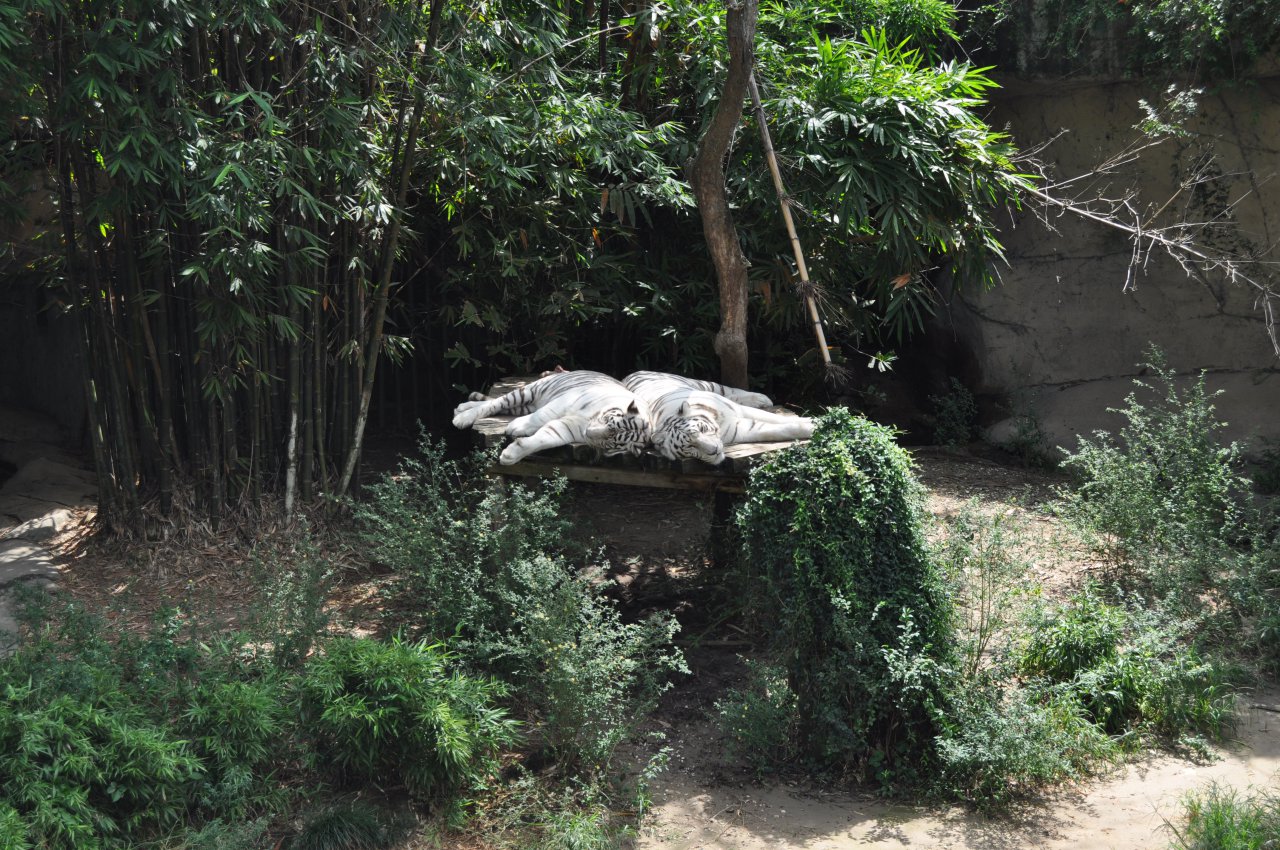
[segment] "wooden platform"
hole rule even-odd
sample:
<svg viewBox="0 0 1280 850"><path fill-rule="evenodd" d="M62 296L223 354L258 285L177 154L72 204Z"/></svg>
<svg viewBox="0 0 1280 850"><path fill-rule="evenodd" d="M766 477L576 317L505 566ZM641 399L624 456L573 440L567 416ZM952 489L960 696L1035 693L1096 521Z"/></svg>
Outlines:
<svg viewBox="0 0 1280 850"><path fill-rule="evenodd" d="M494 465L490 471L501 475L547 477L559 473L573 481L738 494L744 492L747 473L762 457L805 441L736 444L725 448L726 461L716 467L696 460L670 461L650 451L641 457L625 456L603 457L590 447L580 446L564 447L532 455L511 466ZM489 417L477 421L472 429L480 434L485 446L503 445L506 441L505 428L512 417ZM490 398L497 398L530 382L535 378L513 377L496 382L485 394ZM785 408L775 407L772 411L785 415L796 415Z"/></svg>

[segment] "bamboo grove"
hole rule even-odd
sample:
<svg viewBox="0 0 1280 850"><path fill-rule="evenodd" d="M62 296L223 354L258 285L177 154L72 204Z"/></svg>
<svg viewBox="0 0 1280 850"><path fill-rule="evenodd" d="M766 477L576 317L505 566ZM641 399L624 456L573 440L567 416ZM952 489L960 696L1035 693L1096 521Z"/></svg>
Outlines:
<svg viewBox="0 0 1280 850"><path fill-rule="evenodd" d="M12 201L24 174L46 174L58 215L31 265L77 329L102 515L111 528L132 532L178 510L214 519L227 508L279 500L286 510L351 488L379 367L417 347L416 364L447 388L457 367L511 371L566 365L595 366L584 339L605 339L624 363L713 375L716 287L684 169L714 108L724 69L724 4L718 0L493 0L464 4L442 0L11 0L0 4L0 202ZM990 81L967 64L942 61L929 45L950 39L951 4L938 0L825 3L763 4L757 41L759 78L837 346L870 352L918 327L934 296L923 272L937 266L979 283L990 279L989 260L1000 254L990 214L1020 190L1007 141L975 116ZM794 298L790 248L754 132L739 134L726 166L742 244L752 268L753 371L802 360L811 344Z"/></svg>
<svg viewBox="0 0 1280 850"><path fill-rule="evenodd" d="M384 304L413 144L414 82L431 11L380 3L106 2L33 2L4 22L6 87L7 111L26 115L30 146L46 157L56 179L62 250L47 257L49 275L79 328L92 443L104 515L115 528L133 528L148 497L165 513L181 500L205 515L282 488L286 506L346 487L359 442L380 340Z"/></svg>

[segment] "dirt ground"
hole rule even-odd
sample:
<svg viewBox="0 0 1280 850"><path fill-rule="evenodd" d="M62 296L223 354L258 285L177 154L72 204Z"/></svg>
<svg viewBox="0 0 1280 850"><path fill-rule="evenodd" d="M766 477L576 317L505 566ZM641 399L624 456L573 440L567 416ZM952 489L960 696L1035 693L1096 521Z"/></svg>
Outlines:
<svg viewBox="0 0 1280 850"><path fill-rule="evenodd" d="M723 584L709 558L710 497L682 492L579 484L572 487L570 507L581 533L602 545L616 594L632 617L663 608L675 612L684 627L680 639L693 671L666 696L652 724L666 734L672 761L652 789L653 808L634 844L637 850L842 850L846 848L947 848L951 850L1012 850L1016 848L1085 848L1089 850L1153 850L1170 846L1166 820L1176 825L1183 797L1216 781L1239 789L1276 784L1280 761L1280 690L1245 695L1237 745L1221 749L1213 762L1202 764L1167 756L1150 757L996 819L959 808L891 805L870 795L813 786L799 780L758 781L726 762L723 743L711 719L716 698L743 679L741 658L755 649L743 630L714 616ZM63 587L92 610L102 611L120 627L142 627L158 605L179 603L217 613L229 622L252 602L245 595L262 569L250 552L250 541L231 530L206 536L199 547L175 536L168 544L145 547L104 547L87 538L63 540ZM1057 475L1011 466L997 458L932 449L914 450L930 513L947 517L968 509L1019 517L1042 540L1029 579L1052 593L1065 593L1099 570L1080 549L1063 543L1054 522L1035 508L1050 498ZM349 627L373 616L380 576L368 574L359 557L341 548L325 552L350 570L333 604Z"/></svg>

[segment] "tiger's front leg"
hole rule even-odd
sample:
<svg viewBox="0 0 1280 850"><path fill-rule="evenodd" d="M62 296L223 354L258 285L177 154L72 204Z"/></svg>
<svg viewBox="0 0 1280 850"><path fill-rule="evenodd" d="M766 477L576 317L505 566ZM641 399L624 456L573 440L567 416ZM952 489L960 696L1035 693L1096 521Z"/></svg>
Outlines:
<svg viewBox="0 0 1280 850"><path fill-rule="evenodd" d="M537 414L531 414L511 420L507 425L504 433L508 436L516 438L530 436L536 433L543 424L535 418Z"/></svg>
<svg viewBox="0 0 1280 850"><path fill-rule="evenodd" d="M482 401L469 401L461 403L455 408L452 423L456 428L463 429L470 427L478 420L494 415L501 409L501 399L491 400L486 399Z"/></svg>
<svg viewBox="0 0 1280 850"><path fill-rule="evenodd" d="M548 449L571 444L575 441L574 430L563 420L558 419L547 423L531 435L518 437L501 452L499 462L504 465L512 465L531 454Z"/></svg>

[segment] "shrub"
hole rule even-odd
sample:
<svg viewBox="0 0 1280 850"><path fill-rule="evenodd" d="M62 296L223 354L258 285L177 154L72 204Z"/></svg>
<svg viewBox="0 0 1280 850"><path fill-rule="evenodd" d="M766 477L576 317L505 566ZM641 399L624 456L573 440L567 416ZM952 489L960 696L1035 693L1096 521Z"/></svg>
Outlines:
<svg viewBox="0 0 1280 850"><path fill-rule="evenodd" d="M269 637L273 656L279 666L292 666L301 663L330 622L325 603L335 585L337 569L323 554L318 541L304 521L300 526L285 539L274 538L255 550L253 560L262 589L255 630Z"/></svg>
<svg viewBox="0 0 1280 850"><path fill-rule="evenodd" d="M1228 543L1242 539L1247 532L1239 499L1248 483L1236 474L1241 454L1237 444L1223 445L1218 440L1224 424L1217 421L1203 374L1186 388L1179 390L1175 373L1166 366L1160 353L1152 348L1147 366L1157 375L1159 387L1135 380L1140 389L1163 394L1148 406L1131 392L1123 409L1110 409L1127 420L1116 441L1108 432L1096 431L1093 439L1081 438L1077 452L1067 454L1062 464L1079 479L1075 489L1060 488L1061 511L1081 527L1094 533L1103 552L1118 566L1135 567L1164 595L1186 595L1206 586Z"/></svg>
<svg viewBox="0 0 1280 850"><path fill-rule="evenodd" d="M543 556L511 563L497 579L497 595L510 617L510 625L483 647L486 657L503 659L521 699L526 700L538 718L540 730L556 760L588 771L606 766L618 742L654 707L672 672L687 672L682 656L669 645L679 625L669 616L653 616L636 623L625 623L613 602L602 596L591 573L567 570L564 563Z"/></svg>
<svg viewBox="0 0 1280 850"><path fill-rule="evenodd" d="M380 850L391 845L395 839L394 833L380 812L370 805L357 802L348 802L326 808L310 816L296 836L287 845L290 850Z"/></svg>
<svg viewBox="0 0 1280 850"><path fill-rule="evenodd" d="M990 681L968 681L953 690L939 721L942 728L936 743L940 767L934 789L948 797L961 799L984 807L1002 804L1054 782L1079 776L1093 764L1113 757L1116 747L1110 738L1092 723L1078 701L1070 694L1051 694L1034 688L1002 687Z"/></svg>
<svg viewBox="0 0 1280 850"><path fill-rule="evenodd" d="M1195 744L1195 736L1223 737L1233 726L1235 700L1226 669L1218 663L1203 658L1189 640L1196 624L1173 618L1165 611L1110 605L1100 600L1096 590L1088 589L1062 606L1033 613L1016 662L1021 674L1038 677L1078 700L1087 717L1110 735L1149 734L1171 741Z"/></svg>
<svg viewBox="0 0 1280 850"><path fill-rule="evenodd" d="M1271 850L1280 834L1280 796L1268 791L1246 794L1218 786L1212 786L1203 792L1189 796L1184 803L1188 821L1181 830L1171 826L1176 837L1172 846L1180 850Z"/></svg>
<svg viewBox="0 0 1280 850"><path fill-rule="evenodd" d="M242 818L265 793L265 786L293 735L280 696L281 682L273 678L252 681L226 680L215 675L189 689L186 706L177 722L178 728L205 765L208 774L200 799L201 804L213 812L229 817Z"/></svg>
<svg viewBox="0 0 1280 850"><path fill-rule="evenodd" d="M936 444L946 446L960 446L969 443L975 433L978 412L973 394L959 381L954 377L949 379L950 388L945 394L929 396L929 401L935 411L929 418L933 428L933 438Z"/></svg>
<svg viewBox="0 0 1280 850"><path fill-rule="evenodd" d="M1042 676L1055 683L1072 681L1079 673L1092 669L1114 658L1126 623L1125 611L1102 601L1095 589L1090 588L1075 596L1069 605L1059 608L1033 610L1017 666L1023 676Z"/></svg>
<svg viewBox="0 0 1280 850"><path fill-rule="evenodd" d="M766 663L747 660L748 679L744 687L731 689L724 698L715 703L718 725L729 741L728 755L759 773L769 772L795 758L797 699L786 679L786 672L783 668Z"/></svg>
<svg viewBox="0 0 1280 850"><path fill-rule="evenodd" d="M962 662L962 674L969 679L977 679L995 640L1005 633L1014 619L1019 596L1026 590L1026 577L1033 566L1022 553L1026 545L1024 524L1010 514L983 516L975 499L966 504L959 513L938 523L930 555L950 584L957 615L957 646Z"/></svg>
<svg viewBox="0 0 1280 850"><path fill-rule="evenodd" d="M439 644L376 641L341 638L329 642L324 653L311 659L299 686L304 722L317 740L318 752L346 779L404 785L413 793L437 798L482 780L489 771L497 748L515 740L515 725L494 702L504 693L496 683L448 671L449 658Z"/></svg>
<svg viewBox="0 0 1280 850"><path fill-rule="evenodd" d="M1169 619L1161 612L1136 610L1129 613L1124 645L1114 655L1090 669L1080 671L1071 686L1096 723L1111 734L1134 732L1154 735L1176 744L1181 743L1200 749L1200 735L1222 740L1234 727L1235 696L1228 671L1218 662L1202 657L1195 647L1187 644L1194 624Z"/></svg>
<svg viewBox="0 0 1280 850"><path fill-rule="evenodd" d="M399 474L385 477L371 488L371 500L355 508L362 534L376 557L395 570L400 606L420 632L435 638L447 637L462 662L506 681L534 718L550 750L561 763L590 770L605 765L618 741L650 710L670 673L685 669L682 655L669 644L679 625L668 613L655 614L640 623L625 623L613 602L605 598L595 571L577 566L569 545L570 528L559 512L565 481L553 481L537 491L512 482L499 487L483 473L493 457L480 454L462 462L446 460L441 450L424 437L418 458L408 459Z"/></svg>
<svg viewBox="0 0 1280 850"><path fill-rule="evenodd" d="M935 733L928 704L935 697L937 662L951 662L954 611L940 575L928 556L921 527L920 491L906 453L894 443L890 430L835 408L818 419L812 441L776 455L751 473L748 493L734 520L743 544L741 569L749 591L753 588L761 626L772 631L797 701L802 750L819 761L873 770L884 783L896 783L921 767Z"/></svg>
<svg viewBox="0 0 1280 850"><path fill-rule="evenodd" d="M474 655L471 644L507 630L511 623L510 610L495 598L500 578L510 564L564 551L571 527L560 515L560 499L566 483L562 480L551 481L540 491L513 484L501 488L484 474L493 457L480 453L461 461L446 459L443 447L422 436L417 457L405 458L396 474L384 476L368 488L369 500L353 505L361 539L373 558L394 570L397 594L406 604L406 616L419 633L435 639L456 635L450 645L466 659Z"/></svg>
<svg viewBox="0 0 1280 850"><path fill-rule="evenodd" d="M176 739L127 706L92 705L69 695L48 699L34 688L8 683L0 700L0 786L3 803L18 813L42 846L76 849L119 845L130 836L175 825L184 814L189 790L203 772L199 761Z"/></svg>
<svg viewBox="0 0 1280 850"><path fill-rule="evenodd" d="M28 850L31 846L28 839L29 833L28 827L24 820L12 806L0 803L0 847L8 848L8 850Z"/></svg>

